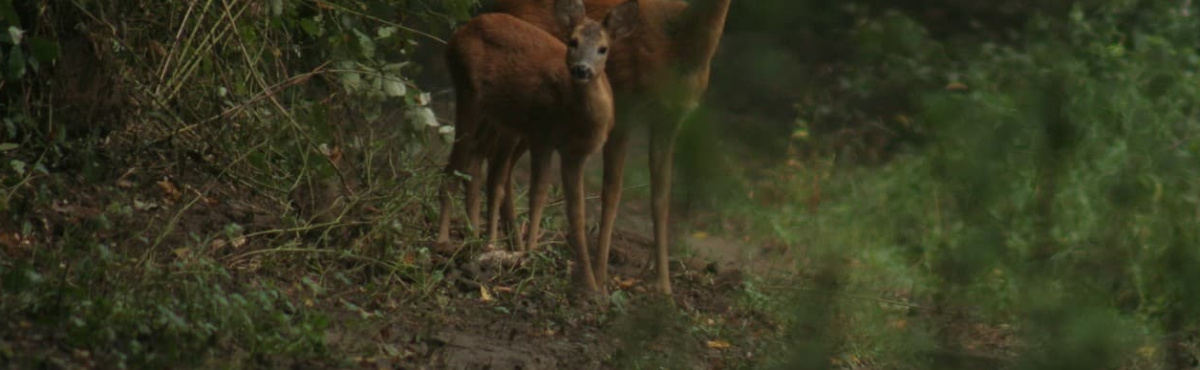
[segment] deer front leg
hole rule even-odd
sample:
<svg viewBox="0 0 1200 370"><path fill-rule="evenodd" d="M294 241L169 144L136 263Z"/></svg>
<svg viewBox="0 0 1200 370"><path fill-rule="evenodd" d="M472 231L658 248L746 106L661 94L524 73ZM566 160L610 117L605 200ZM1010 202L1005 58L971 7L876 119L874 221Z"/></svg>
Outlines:
<svg viewBox="0 0 1200 370"><path fill-rule="evenodd" d="M595 257L593 261L594 266L593 270L598 284L602 286L608 283L608 262L613 230L623 190L623 175L627 145L627 135L624 131L613 130L604 146L603 161L604 165L602 197L602 216L600 224L599 239Z"/></svg>
<svg viewBox="0 0 1200 370"><path fill-rule="evenodd" d="M581 293L592 293L599 292L590 261L586 238L584 200L583 168L587 157L583 155L570 154L564 155L560 154L562 169L562 178L564 191L566 198L568 226L568 241L574 251L576 267L574 279L577 287L581 289Z"/></svg>
<svg viewBox="0 0 1200 370"><path fill-rule="evenodd" d="M549 145L535 143L531 145L531 162L532 172L529 213L529 232L526 237L527 241L525 251L533 251L537 249L542 212L548 193L550 182L549 175L552 152Z"/></svg>

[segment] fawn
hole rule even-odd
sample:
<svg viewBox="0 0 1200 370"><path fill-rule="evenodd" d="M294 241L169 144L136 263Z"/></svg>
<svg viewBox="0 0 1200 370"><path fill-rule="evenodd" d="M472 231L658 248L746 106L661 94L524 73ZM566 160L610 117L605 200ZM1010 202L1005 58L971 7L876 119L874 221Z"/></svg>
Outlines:
<svg viewBox="0 0 1200 370"><path fill-rule="evenodd" d="M603 148L604 180L599 244L593 262L598 281L606 281L608 254L617 206L621 196L624 164L628 133L635 128L647 127L650 138L650 164L654 241L656 249L656 286L660 292L671 294L668 265L668 219L674 142L684 118L695 108L707 89L712 60L722 35L731 0L643 0L639 6L638 27L634 35L612 43L613 56L607 65L618 108L616 126ZM547 0L496 0L495 11L520 18L554 34L562 34L568 30L556 22ZM597 18L620 4L622 0L585 0L589 16Z"/></svg>
<svg viewBox="0 0 1200 370"><path fill-rule="evenodd" d="M465 169L475 172L468 183L468 191L478 183L478 165L487 152L489 165L489 240L495 241L500 202L513 194L505 188L513 164L526 144L531 154L532 180L529 212L530 224L525 250L536 249L540 220L547 196L551 158L554 152L559 153L563 186L567 201L568 241L574 251L576 284L585 292L600 291L593 274L585 234L583 170L588 157L601 149L614 125L614 102L605 69L610 43L632 34L637 22L638 0L631 0L612 8L600 23L587 18L582 0L557 0L554 9L555 21L566 31L561 39L531 24L509 15L495 13L478 16L456 31L447 46L447 63L454 82L457 106L456 140L446 172L451 173ZM442 221L438 242L446 242L450 186L448 182L441 190Z"/></svg>

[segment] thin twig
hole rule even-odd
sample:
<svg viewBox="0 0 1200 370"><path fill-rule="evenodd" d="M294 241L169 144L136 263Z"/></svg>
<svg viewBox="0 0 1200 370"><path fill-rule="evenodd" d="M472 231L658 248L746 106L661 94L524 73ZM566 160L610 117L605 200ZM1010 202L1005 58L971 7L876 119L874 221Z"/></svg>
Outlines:
<svg viewBox="0 0 1200 370"><path fill-rule="evenodd" d="M404 265L388 263L377 259L353 254L343 250L306 248L275 248L271 249L263 249L251 251L238 255L229 257L225 260L229 263L233 263L247 258L258 255L278 253L300 253L323 254L336 254L340 255L339 257L347 258L377 265L384 267L390 270L398 270L403 269Z"/></svg>
<svg viewBox="0 0 1200 370"><path fill-rule="evenodd" d="M221 118L226 118L234 113L245 109L249 106L257 103L283 90L300 84L305 82L312 77L319 74L324 73L323 69L330 64L327 62L317 67L312 71L302 74L294 76L284 81L277 83L266 90L259 93L247 101L227 109L215 116L211 117L196 125L198 125L211 122Z"/></svg>
<svg viewBox="0 0 1200 370"><path fill-rule="evenodd" d="M431 34L418 30L393 22L389 21L350 9L339 5L326 2L324 4L337 10L355 15L381 23L387 25L399 28L428 38L443 44L446 44L447 42Z"/></svg>

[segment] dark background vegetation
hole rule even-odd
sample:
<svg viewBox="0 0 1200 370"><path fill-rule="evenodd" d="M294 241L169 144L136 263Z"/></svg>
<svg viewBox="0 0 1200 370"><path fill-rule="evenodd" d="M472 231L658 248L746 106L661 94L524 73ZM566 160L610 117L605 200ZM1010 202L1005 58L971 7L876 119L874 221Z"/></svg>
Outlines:
<svg viewBox="0 0 1200 370"><path fill-rule="evenodd" d="M433 347L453 342L429 327L489 327L501 321L571 345L546 344L534 355L567 364L621 368L861 368L1196 369L1200 299L1200 152L1197 98L1200 94L1200 7L1189 0L996 1L734 0L704 107L687 125L679 146L675 200L677 255L684 259L698 238L730 240L759 261L786 262L784 272L768 274L750 264L735 282L678 275L676 305L662 307L633 288L614 292L615 307L602 314L565 308L564 255L553 245L522 269L489 276L430 250L435 192L452 124L440 46L454 26L489 6L472 0L198 0L192 1L0 0L0 110L0 365L12 368L461 366ZM644 154L630 157L628 204L646 203Z"/></svg>

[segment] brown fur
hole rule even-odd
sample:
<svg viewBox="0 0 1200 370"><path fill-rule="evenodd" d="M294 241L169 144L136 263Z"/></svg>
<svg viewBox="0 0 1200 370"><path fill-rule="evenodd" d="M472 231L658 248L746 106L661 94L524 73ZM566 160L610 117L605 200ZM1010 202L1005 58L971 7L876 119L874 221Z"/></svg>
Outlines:
<svg viewBox="0 0 1200 370"><path fill-rule="evenodd" d="M649 125L651 143L650 162L657 277L659 291L670 294L667 230L669 198L674 141L683 118L694 108L707 88L712 58L716 51L731 0L694 0L690 4L672 0L643 0L640 7L639 23L635 35L613 43L613 53L607 68L618 106L617 126L604 147L605 171L600 241L594 269L600 282L606 280L608 251L617 206L620 198L628 130L639 120ZM496 10L520 18L554 34L565 32L554 21L551 0L497 0ZM597 19L622 0L585 0L590 18Z"/></svg>
<svg viewBox="0 0 1200 370"><path fill-rule="evenodd" d="M487 14L477 17L458 30L448 42L447 59L455 87L458 109L456 140L447 169L448 173L468 169L473 177L468 183L469 193L478 181L478 163L488 154L489 241L495 242L501 201L506 198L511 202L511 184L509 173L525 142L532 153L533 181L530 200L530 231L526 249L536 249L539 222L549 183L547 176L551 153L558 152L561 158L564 188L567 198L570 243L575 251L577 282L587 292L597 291L584 235L583 190L583 166L587 158L602 147L614 123L612 92L604 68L611 33L629 34L626 22L604 26L585 18L581 0L559 0L559 17L573 26L567 38L573 46L569 47L553 35L533 25L506 14ZM449 208L449 186L444 186L441 193L442 214L438 243L448 242ZM614 13L616 19L636 8L636 1ZM507 226L511 234L511 205L504 210ZM473 218L471 197L468 192L468 215Z"/></svg>

